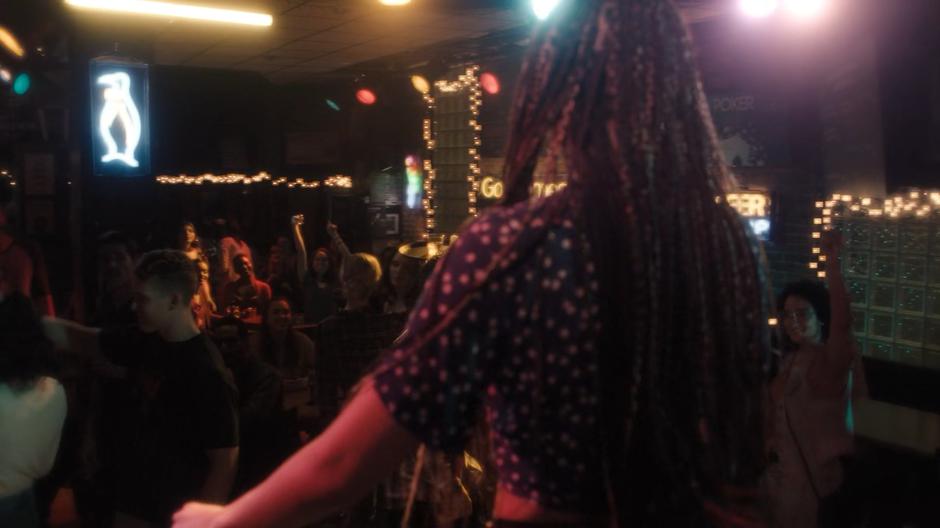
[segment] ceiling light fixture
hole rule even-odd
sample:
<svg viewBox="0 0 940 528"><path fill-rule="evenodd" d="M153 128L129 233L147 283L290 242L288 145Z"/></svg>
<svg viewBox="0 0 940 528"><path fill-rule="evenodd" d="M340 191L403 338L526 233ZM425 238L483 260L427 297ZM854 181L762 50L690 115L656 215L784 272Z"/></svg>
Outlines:
<svg viewBox="0 0 940 528"><path fill-rule="evenodd" d="M25 51L13 34L4 27L0 26L0 43L16 57L21 58L25 55Z"/></svg>
<svg viewBox="0 0 940 528"><path fill-rule="evenodd" d="M270 26L274 23L271 15L263 13L200 6L147 0L65 0L71 7L110 11L124 13L188 19L213 22L237 24L255 26Z"/></svg>
<svg viewBox="0 0 940 528"><path fill-rule="evenodd" d="M531 0L531 6L534 13L539 20L544 20L548 18L555 9L561 2L561 0Z"/></svg>
<svg viewBox="0 0 940 528"><path fill-rule="evenodd" d="M745 15L754 18L765 18L774 14L778 7L778 0L738 0L739 7Z"/></svg>
<svg viewBox="0 0 940 528"><path fill-rule="evenodd" d="M386 6L401 6L409 4L412 0L379 0L379 3Z"/></svg>

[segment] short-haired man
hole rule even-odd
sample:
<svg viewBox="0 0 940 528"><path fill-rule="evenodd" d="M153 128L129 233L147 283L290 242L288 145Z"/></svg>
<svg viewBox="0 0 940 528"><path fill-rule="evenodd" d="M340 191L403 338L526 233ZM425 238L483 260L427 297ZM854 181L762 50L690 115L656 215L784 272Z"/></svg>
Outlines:
<svg viewBox="0 0 940 528"><path fill-rule="evenodd" d="M216 347L197 327L189 305L198 285L197 269L181 251L161 250L145 254L136 266L134 308L139 328L137 332L101 331L54 319L46 319L47 334L58 346L105 358L115 364L111 375L126 379L128 403L119 455L115 525L119 528L168 525L172 513L187 501L195 499L221 503L228 499L236 470L238 451L237 393Z"/></svg>

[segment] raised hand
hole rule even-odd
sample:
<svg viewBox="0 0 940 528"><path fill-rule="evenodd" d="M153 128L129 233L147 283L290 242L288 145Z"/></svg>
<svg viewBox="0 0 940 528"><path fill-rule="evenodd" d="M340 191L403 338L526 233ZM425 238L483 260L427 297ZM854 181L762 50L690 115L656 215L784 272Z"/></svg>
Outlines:
<svg viewBox="0 0 940 528"><path fill-rule="evenodd" d="M822 233L821 240L821 250L828 258L835 259L840 257L844 244L844 237L840 231L833 229Z"/></svg>
<svg viewBox="0 0 940 528"><path fill-rule="evenodd" d="M334 239L338 237L339 235L338 229L336 225L332 223L327 223L326 229L327 233L330 237Z"/></svg>

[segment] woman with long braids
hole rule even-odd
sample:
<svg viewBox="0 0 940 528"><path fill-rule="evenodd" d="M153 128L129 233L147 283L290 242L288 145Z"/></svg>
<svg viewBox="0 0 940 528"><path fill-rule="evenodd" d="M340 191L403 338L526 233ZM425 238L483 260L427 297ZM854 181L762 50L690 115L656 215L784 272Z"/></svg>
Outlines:
<svg viewBox="0 0 940 528"><path fill-rule="evenodd" d="M663 0L567 0L536 30L520 78L507 157L505 202L470 223L436 268L410 318L406 331L333 424L263 483L228 506L189 504L175 515L175 526L298 526L351 503L392 470L421 442L433 449L457 452L480 417L487 419L499 483L493 512L494 526L747 526L758 522L735 508L733 499L755 486L762 467L762 366L769 348L766 303L758 246L737 214L719 198L734 186L717 145L685 28L673 3ZM535 163L544 152L566 158L570 185L546 199L529 198Z"/></svg>

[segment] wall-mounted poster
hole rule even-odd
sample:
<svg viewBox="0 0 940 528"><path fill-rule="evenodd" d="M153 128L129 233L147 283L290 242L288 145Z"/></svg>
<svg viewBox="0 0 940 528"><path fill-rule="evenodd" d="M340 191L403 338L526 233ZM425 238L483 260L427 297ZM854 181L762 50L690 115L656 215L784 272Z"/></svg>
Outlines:
<svg viewBox="0 0 940 528"><path fill-rule="evenodd" d="M390 207L372 206L369 211L372 236L376 238L382 238L397 237L401 235L401 207Z"/></svg>
<svg viewBox="0 0 940 528"><path fill-rule="evenodd" d="M115 57L103 57L90 61L91 126L91 139L94 173L100 176L123 177L138 177L150 174L149 91L149 70L146 64Z"/></svg>
<svg viewBox="0 0 940 528"><path fill-rule="evenodd" d="M777 167L788 166L790 162L786 130L787 117L781 105L772 98L747 95L718 95L709 98L709 103L718 138L727 163L733 167Z"/></svg>

